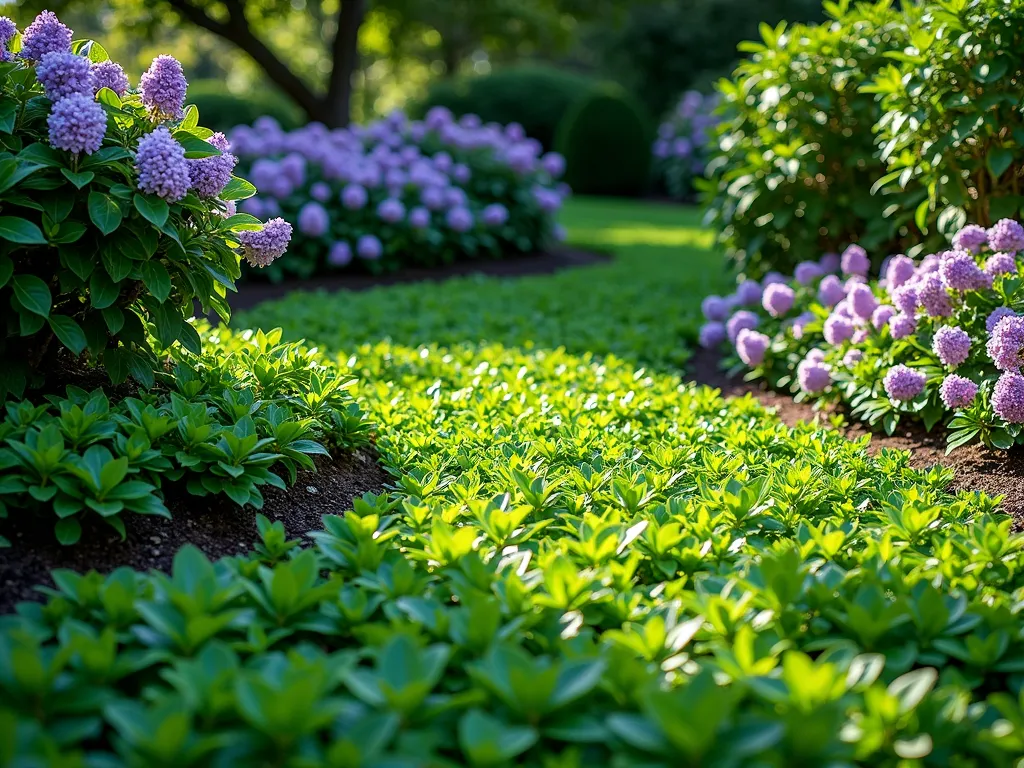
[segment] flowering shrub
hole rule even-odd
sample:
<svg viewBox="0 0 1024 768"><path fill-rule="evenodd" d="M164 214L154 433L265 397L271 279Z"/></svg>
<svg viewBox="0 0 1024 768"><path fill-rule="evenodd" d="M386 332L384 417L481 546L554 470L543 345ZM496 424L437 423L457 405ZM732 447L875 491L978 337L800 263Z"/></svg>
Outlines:
<svg viewBox="0 0 1024 768"><path fill-rule="evenodd" d="M281 255L287 242L287 223L277 222L266 232L252 215L235 212L235 201L253 194L254 187L231 174L236 161L224 137L199 126L197 109L185 105L187 83L178 61L160 55L133 90L125 73L95 41L72 41L72 33L53 13L43 12L20 35L11 20L0 18L0 324L0 397L22 395L28 385L41 384L47 372L78 356L104 367L115 384L131 376L146 386L153 385L156 366L151 340L166 348L178 343L198 354L201 340L187 320L195 302L227 319L229 311L225 297L239 275L239 250L253 263L263 264Z"/></svg>
<svg viewBox="0 0 1024 768"><path fill-rule="evenodd" d="M951 248L914 261L902 254L888 258L882 280L867 280L868 255L857 245L848 247L839 263L834 257L799 264L792 279L770 273L761 284L745 280L730 297L708 297L702 305L707 322L701 331L701 344L714 348L728 340L734 347L735 356L757 376L806 398L846 402L855 415L892 433L902 417L919 418L928 430L940 422L947 424L950 449L974 440L1003 449L1024 441L1024 316L1024 283L1019 276L1024 259L1024 226L1005 218L987 229L971 224L956 232Z"/></svg>
<svg viewBox="0 0 1024 768"><path fill-rule="evenodd" d="M657 138L652 147L654 160L653 169L656 181L674 198L680 200L689 198L694 191L693 180L703 175L708 157L709 130L719 121L713 113L719 101L718 94L706 96L697 91L688 91L682 97L674 109L659 126Z"/></svg>
<svg viewBox="0 0 1024 768"><path fill-rule="evenodd" d="M555 153L541 155L540 144L526 137L520 125L483 124L472 114L455 121L448 109L432 108L423 121L410 121L400 111L366 126L335 130L314 123L288 134L268 117L235 129L230 139L261 194L246 201L242 209L256 216L281 216L296 227L291 257L266 271L273 280L290 273L303 277L332 270L362 268L376 273L395 270L404 264L435 265L462 259L534 252L558 236L554 217L569 189L555 182L565 169L563 159Z"/></svg>

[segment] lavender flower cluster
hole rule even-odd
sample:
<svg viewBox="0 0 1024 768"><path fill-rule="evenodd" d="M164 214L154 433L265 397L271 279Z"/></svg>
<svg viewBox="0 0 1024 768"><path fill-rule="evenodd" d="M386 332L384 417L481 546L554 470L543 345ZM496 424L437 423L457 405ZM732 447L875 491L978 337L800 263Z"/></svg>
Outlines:
<svg viewBox="0 0 1024 768"><path fill-rule="evenodd" d="M396 112L369 124L332 131L317 122L287 133L270 117L261 118L252 126L238 126L230 133L233 150L249 168L247 175L260 192L241 207L257 217L282 216L296 225L298 249L308 261L306 272L347 266L357 261L378 272L412 256L427 263L455 258L534 251L561 236L554 218L570 190L558 180L564 170L564 160L556 153L542 154L539 143L527 137L520 125L483 124L474 114L457 120L444 108L433 108L421 122Z"/></svg>
<svg viewBox="0 0 1024 768"><path fill-rule="evenodd" d="M739 361L769 377L790 376L795 388L809 395L843 398L862 405L871 397L886 397L896 412L918 412L924 409L971 413L995 427L1024 424L1024 315L1017 314L1024 301L1024 289L1017 279L1024 250L1024 225L1005 218L987 228L968 224L953 237L951 249L914 260L902 254L886 259L880 280L869 280L870 259L859 245L851 245L840 257L833 254L797 265L792 279L772 272L761 282L741 281L734 293L726 297L708 296L701 305L706 321L700 332L700 343L709 349L729 341ZM797 354L795 378L786 368Z"/></svg>
<svg viewBox="0 0 1024 768"><path fill-rule="evenodd" d="M183 145L173 136L166 124L184 117L187 85L180 63L171 56L159 55L141 78L138 94L131 92L129 81L120 65L111 61L93 62L72 50L72 31L51 12L43 11L22 33L19 57L22 63L34 67L37 81L52 104L47 120L50 146L76 156L95 153L102 147L107 131L107 113L97 99L102 89L109 89L120 98L133 100L145 108L149 121L134 150L138 189L172 203L181 200L191 191L204 198L217 198L230 181L237 161L224 134L214 134L206 140L220 154L198 159L188 159ZM264 267L283 253L291 233L291 226L270 222L268 233L252 232L242 246L246 260ZM0 16L0 47L4 60L13 60L6 48L18 30L10 19ZM235 205L231 201L220 206L226 213L232 213Z"/></svg>
<svg viewBox="0 0 1024 768"><path fill-rule="evenodd" d="M696 91L686 91L673 110L660 125L652 149L655 178L674 199L686 199L692 194L693 179L703 175L708 155L708 145L711 130L719 121L714 113L719 101L717 94L704 95Z"/></svg>

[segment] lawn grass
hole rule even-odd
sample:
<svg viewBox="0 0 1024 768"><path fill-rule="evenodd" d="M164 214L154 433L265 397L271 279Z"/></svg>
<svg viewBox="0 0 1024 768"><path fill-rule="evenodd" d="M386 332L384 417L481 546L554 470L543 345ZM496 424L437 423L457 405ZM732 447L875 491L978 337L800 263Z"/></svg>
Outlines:
<svg viewBox="0 0 1024 768"><path fill-rule="evenodd" d="M235 317L234 327L281 326L288 338L305 337L337 351L386 338L403 345L437 344L442 346L493 342L530 349L563 347L574 353L613 354L639 364L677 371L684 363L700 323L699 302L705 294L724 287L729 280L722 259L712 247L712 236L700 227L700 214L695 208L627 200L586 198L569 200L561 218L572 244L614 253L613 263L514 280L480 277L456 279L437 285L400 285L310 302L309 294L299 293Z"/></svg>

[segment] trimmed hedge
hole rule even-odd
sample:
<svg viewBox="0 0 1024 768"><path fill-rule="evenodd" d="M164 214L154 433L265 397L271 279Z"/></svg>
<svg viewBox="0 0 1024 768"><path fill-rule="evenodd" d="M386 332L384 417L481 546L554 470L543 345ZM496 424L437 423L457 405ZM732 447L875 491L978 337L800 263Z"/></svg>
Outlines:
<svg viewBox="0 0 1024 768"><path fill-rule="evenodd" d="M651 119L644 107L619 86L603 85L578 100L559 126L556 145L566 160L566 181L577 194L636 196L644 193L649 185L651 160L650 149L653 133Z"/></svg>
<svg viewBox="0 0 1024 768"><path fill-rule="evenodd" d="M415 116L422 117L433 106L445 106L457 115L478 114L484 122L492 121L502 124L517 122L523 126L527 135L539 141L545 149L553 148L558 125L580 95L594 87L598 82L589 77L544 66L524 66L500 70L489 75L468 77L439 81L431 86L425 100L411 109Z"/></svg>
<svg viewBox="0 0 1024 768"><path fill-rule="evenodd" d="M189 84L189 98L198 108L205 124L215 130L226 132L239 125L249 125L262 116L271 116L286 130L293 130L303 125L306 121L301 111L278 91L271 88L261 88L245 94L237 94L230 91L221 82L214 80L199 80Z"/></svg>

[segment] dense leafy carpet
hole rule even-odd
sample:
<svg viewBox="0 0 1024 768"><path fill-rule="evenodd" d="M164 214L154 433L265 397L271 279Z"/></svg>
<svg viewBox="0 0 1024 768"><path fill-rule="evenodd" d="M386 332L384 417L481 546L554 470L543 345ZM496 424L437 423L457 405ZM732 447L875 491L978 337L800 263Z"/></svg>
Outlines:
<svg viewBox="0 0 1024 768"><path fill-rule="evenodd" d="M872 456L834 432L786 428L749 398L726 403L712 391L683 384L677 367L686 357L683 339L696 326L698 298L723 278L691 211L578 200L566 213L572 239L615 249L615 264L517 282L471 280L318 298L296 297L251 312L240 322L282 326L338 358L362 379L355 394L378 426L377 445L396 482L394 493L361 499L346 516L328 519L312 550L291 559L274 535L252 557L209 564L193 549L179 554L172 579L119 573L106 580L62 578L62 595L0 634L0 742L27 752L82 743L117 757L96 765L553 766L1015 766L1023 751L1024 542L983 495L947 495L948 472L911 470L903 453ZM75 617L55 634L57 618Z"/></svg>

